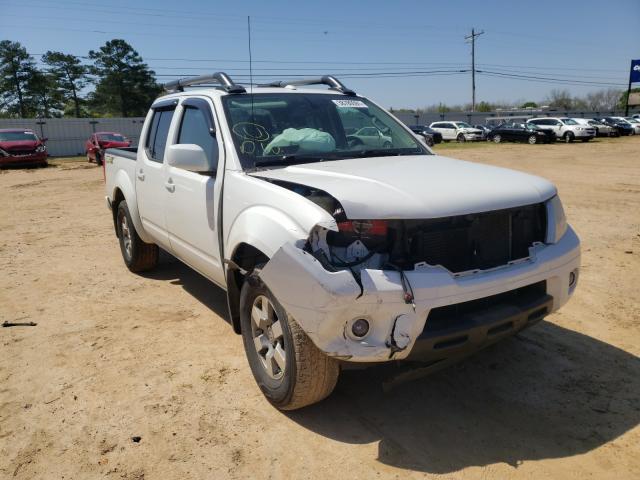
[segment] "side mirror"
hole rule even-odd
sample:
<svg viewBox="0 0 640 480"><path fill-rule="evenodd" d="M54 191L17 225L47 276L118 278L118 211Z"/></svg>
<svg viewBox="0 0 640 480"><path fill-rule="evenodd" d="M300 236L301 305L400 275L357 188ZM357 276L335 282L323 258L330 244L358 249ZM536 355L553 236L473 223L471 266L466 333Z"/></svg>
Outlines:
<svg viewBox="0 0 640 480"><path fill-rule="evenodd" d="M202 172L208 172L211 170L211 166L204 150L199 145L193 144L176 144L168 147L167 154L167 163L171 166L189 171L201 173Z"/></svg>

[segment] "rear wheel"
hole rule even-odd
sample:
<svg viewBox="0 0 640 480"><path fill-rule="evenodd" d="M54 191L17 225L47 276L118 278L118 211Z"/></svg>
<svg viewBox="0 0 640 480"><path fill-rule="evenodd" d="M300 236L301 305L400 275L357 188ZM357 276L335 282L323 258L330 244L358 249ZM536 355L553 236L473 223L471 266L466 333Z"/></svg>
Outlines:
<svg viewBox="0 0 640 480"><path fill-rule="evenodd" d="M429 136L424 136L425 142L427 146L432 147L433 147L435 143L433 137Z"/></svg>
<svg viewBox="0 0 640 480"><path fill-rule="evenodd" d="M122 256L125 263L131 272L140 272L152 269L157 265L159 254L159 250L157 245L143 242L138 235L132 222L126 201L122 201L118 204L117 215L117 234L119 239Z"/></svg>
<svg viewBox="0 0 640 480"><path fill-rule="evenodd" d="M457 141L461 143L467 142L465 137L462 133L457 136Z"/></svg>
<svg viewBox="0 0 640 480"><path fill-rule="evenodd" d="M568 143L569 143L573 142L575 137L573 133L571 132L566 132L563 137L565 142Z"/></svg>
<svg viewBox="0 0 640 480"><path fill-rule="evenodd" d="M240 302L240 313L243 342L248 361L256 382L268 401L280 410L295 410L320 401L327 397L334 389L339 375L339 363L320 351L297 323L283 308L258 275L259 270L254 270L245 281L242 287Z"/></svg>
<svg viewBox="0 0 640 480"><path fill-rule="evenodd" d="M501 135L497 134L495 136L494 134L493 141L495 143L501 143L502 140Z"/></svg>
<svg viewBox="0 0 640 480"><path fill-rule="evenodd" d="M530 137L529 135L528 142L530 144L535 144L537 143L537 139L536 135L531 135Z"/></svg>

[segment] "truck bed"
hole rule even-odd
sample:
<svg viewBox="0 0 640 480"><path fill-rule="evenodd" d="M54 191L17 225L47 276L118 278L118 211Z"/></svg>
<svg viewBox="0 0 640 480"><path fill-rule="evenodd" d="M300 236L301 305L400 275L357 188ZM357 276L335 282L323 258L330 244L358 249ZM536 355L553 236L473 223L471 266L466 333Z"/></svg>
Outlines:
<svg viewBox="0 0 640 480"><path fill-rule="evenodd" d="M111 148L105 150L105 154L111 154L111 155L129 159L134 161L137 159L137 155L138 147L136 146L134 147Z"/></svg>

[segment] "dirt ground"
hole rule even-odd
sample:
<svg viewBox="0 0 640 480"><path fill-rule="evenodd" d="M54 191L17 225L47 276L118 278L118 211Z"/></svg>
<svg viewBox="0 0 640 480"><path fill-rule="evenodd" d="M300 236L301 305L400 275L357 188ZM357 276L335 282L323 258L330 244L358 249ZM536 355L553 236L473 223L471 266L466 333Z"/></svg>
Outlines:
<svg viewBox="0 0 640 480"><path fill-rule="evenodd" d="M227 323L224 292L168 256L152 274L137 277L124 267L105 203L101 170L84 163L62 163L49 169L0 171L0 321L37 322L37 326L0 328L0 479L113 479L340 478L497 478L620 479L640 476L640 137L567 145L447 145L436 148L445 155L520 169L549 178L558 185L569 219L583 240L582 273L576 295L566 307L537 326L435 375L384 389L380 370L345 371L332 398L300 412L280 413L264 400L251 376L240 340Z"/></svg>

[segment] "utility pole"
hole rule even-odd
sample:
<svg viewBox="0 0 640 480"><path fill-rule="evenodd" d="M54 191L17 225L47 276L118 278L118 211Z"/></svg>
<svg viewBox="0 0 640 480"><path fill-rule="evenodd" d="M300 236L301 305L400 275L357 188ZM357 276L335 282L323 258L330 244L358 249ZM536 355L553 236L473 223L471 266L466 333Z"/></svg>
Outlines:
<svg viewBox="0 0 640 480"><path fill-rule="evenodd" d="M475 38L485 33L484 31L476 32L472 27L471 35L465 36L467 43L471 42L472 70L472 107L471 109L473 113L475 110L475 70L476 72L475 65Z"/></svg>

